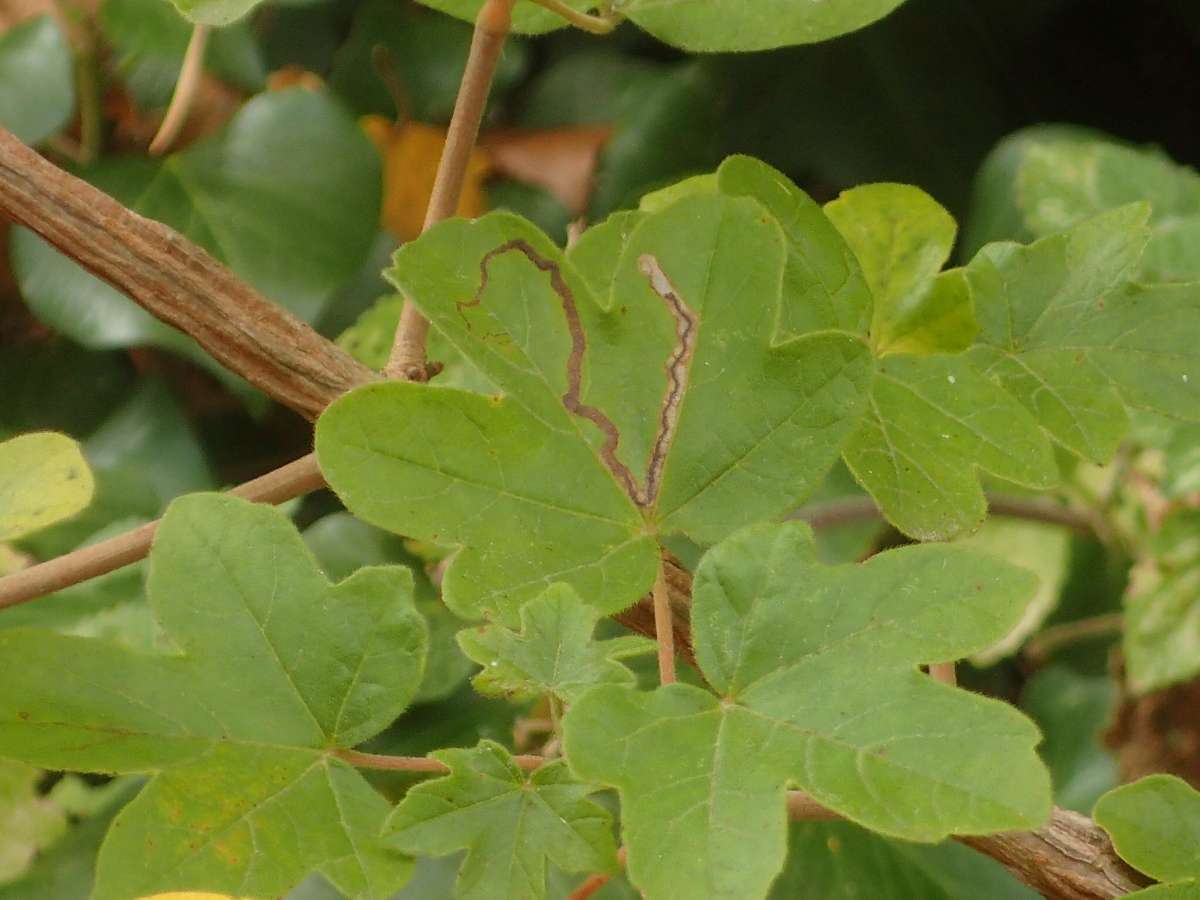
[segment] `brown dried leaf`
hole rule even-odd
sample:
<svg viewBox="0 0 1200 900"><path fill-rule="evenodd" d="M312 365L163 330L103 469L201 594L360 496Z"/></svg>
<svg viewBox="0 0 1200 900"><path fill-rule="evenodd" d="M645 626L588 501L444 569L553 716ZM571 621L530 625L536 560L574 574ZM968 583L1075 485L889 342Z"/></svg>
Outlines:
<svg viewBox="0 0 1200 900"><path fill-rule="evenodd" d="M491 156L496 173L543 188L552 195L574 216L580 216L586 211L600 154L614 132L611 126L582 126L542 130L509 129L494 131L483 136L480 143Z"/></svg>

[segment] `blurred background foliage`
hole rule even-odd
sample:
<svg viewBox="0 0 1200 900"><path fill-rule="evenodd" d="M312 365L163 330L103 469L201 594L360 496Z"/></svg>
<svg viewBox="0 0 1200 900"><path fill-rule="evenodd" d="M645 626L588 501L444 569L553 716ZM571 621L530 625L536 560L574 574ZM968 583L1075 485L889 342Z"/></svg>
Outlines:
<svg viewBox="0 0 1200 900"><path fill-rule="evenodd" d="M511 40L501 63L462 212L512 208L562 240L574 220L594 221L634 203L643 192L713 167L729 153L749 153L779 167L822 203L852 185L886 180L919 184L960 219L959 263L990 239L1030 240L1129 199L1153 201L1155 236L1145 276L1171 281L1200 278L1200 180L1187 166L1200 162L1200 6L1192 0L1099 4L1091 0L911 0L882 22L826 44L744 55L686 56L627 26L605 40L569 31ZM375 367L382 364L398 310L379 274L396 245L417 235L470 37L470 27L404 0L302 0L268 4L212 37L198 99L181 140L165 159L146 156L179 71L190 29L166 0L0 0L0 122L58 163L199 243L253 284ZM1076 468L1071 499L1102 506L1113 533L1096 537L1040 534L1032 524L992 523L970 541L1016 558L1043 576L1040 608L1023 633L962 669L967 685L1017 702L1042 725L1060 804L1086 812L1099 794L1122 779L1165 769L1200 784L1195 641L1200 639L1200 557L1191 507L1200 488L1197 430L1145 419L1113 468ZM0 439L39 428L63 431L80 440L98 481L96 499L81 516L0 548L0 573L65 552L155 518L174 495L242 482L310 450L311 428L205 358L190 340L162 325L24 230L0 225ZM438 601L439 551L386 535L352 519L327 492L289 506L322 564L333 578L378 561L410 564L435 638L420 703L367 749L409 755L490 738L523 748L538 745L545 710L480 698L466 684L472 667L453 642L457 622ZM0 764L0 899L85 897L103 829L136 785ZM778 897L1031 897L995 864L958 845L923 849L878 838L848 825L797 825ZM0 614L0 627L32 623L149 648L160 639L143 602L140 565ZM900 539L871 520L821 530L822 551L830 561L851 561ZM404 897L447 897L456 860L422 862ZM1117 651L1122 607L1149 596L1157 618L1127 631L1125 657ZM840 467L813 502L832 503L861 493ZM442 378L479 387L478 375L452 363ZM325 883L312 878L293 897L333 897ZM634 896L619 878L597 897ZM408 782L380 777L379 788L396 797Z"/></svg>

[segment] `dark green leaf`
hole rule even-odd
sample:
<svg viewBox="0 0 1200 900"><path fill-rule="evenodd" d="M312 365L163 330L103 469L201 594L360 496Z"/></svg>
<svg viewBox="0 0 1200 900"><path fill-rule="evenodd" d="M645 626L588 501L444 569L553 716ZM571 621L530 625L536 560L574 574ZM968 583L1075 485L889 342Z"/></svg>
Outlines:
<svg viewBox="0 0 1200 900"><path fill-rule="evenodd" d="M115 62L130 92L142 108L166 107L176 83L190 37L191 28L172 6L162 0L104 0L99 10L98 23L103 34L113 49ZM248 91L262 90L266 80L266 67L250 30L244 23L214 31L210 36L205 59L206 69Z"/></svg>
<svg viewBox="0 0 1200 900"><path fill-rule="evenodd" d="M393 119L399 115L423 123L448 123L462 76L473 29L442 14L411 5L398 5L390 0L368 0L357 7L349 39L339 49L330 78L331 87L342 96L358 114L381 114ZM519 39L507 41L492 84L491 98L500 98L518 82L528 66L528 51ZM409 108L397 111L394 98L372 58L379 47L386 48L388 75L395 75Z"/></svg>
<svg viewBox="0 0 1200 900"><path fill-rule="evenodd" d="M380 165L377 154L346 112L326 94L296 89L259 96L246 104L221 135L160 161L130 158L107 160L86 174L98 187L194 240L268 296L304 318L315 319L334 291L354 273L374 242L379 205ZM156 344L172 349L195 348L191 342L58 253L28 231L20 230L13 236L12 261L24 297L39 319L88 347L109 348Z"/></svg>
<svg viewBox="0 0 1200 900"><path fill-rule="evenodd" d="M952 841L930 847L882 837L849 823L793 823L789 830L788 863L771 890L772 900L928 900L1035 900L1039 896L1016 880L993 860Z"/></svg>
<svg viewBox="0 0 1200 900"><path fill-rule="evenodd" d="M1118 784L1117 764L1113 754L1103 745L1103 733L1110 724L1117 695L1117 686L1109 676L1082 676L1063 666L1053 666L1040 672L1025 686L1021 706L1039 725L1046 736L1040 751L1054 782L1056 804L1087 815L1100 795Z"/></svg>
<svg viewBox="0 0 1200 900"><path fill-rule="evenodd" d="M12 28L0 36L0 126L14 132L19 139L29 144L36 144L60 131L69 121L75 106L74 70L71 50L65 36L53 17L46 15L33 18Z"/></svg>

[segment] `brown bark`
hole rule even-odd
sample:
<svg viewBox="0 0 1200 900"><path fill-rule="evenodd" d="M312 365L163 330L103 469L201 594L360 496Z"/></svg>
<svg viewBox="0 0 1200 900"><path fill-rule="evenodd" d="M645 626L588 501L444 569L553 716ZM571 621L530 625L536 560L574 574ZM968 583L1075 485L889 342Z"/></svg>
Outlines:
<svg viewBox="0 0 1200 900"><path fill-rule="evenodd" d="M92 186L52 165L5 130L0 128L0 215L28 228L163 321L190 335L213 357L276 400L312 420L340 393L379 377L301 321L251 288L200 248L166 226L136 214Z"/></svg>
<svg viewBox="0 0 1200 900"><path fill-rule="evenodd" d="M1125 895L1145 886L1149 882L1120 860L1104 832L1086 816L1056 807L1049 825L1032 832L1015 832L979 837L958 838L961 842L997 860L1028 886L1048 897L1058 900L1107 900Z"/></svg>

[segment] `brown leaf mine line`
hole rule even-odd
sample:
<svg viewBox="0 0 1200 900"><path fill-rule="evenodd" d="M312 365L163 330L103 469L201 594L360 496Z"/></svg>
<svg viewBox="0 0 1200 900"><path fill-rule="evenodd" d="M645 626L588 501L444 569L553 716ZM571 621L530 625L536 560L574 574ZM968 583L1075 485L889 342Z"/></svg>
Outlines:
<svg viewBox="0 0 1200 900"><path fill-rule="evenodd" d="M573 293L566 282L557 264L539 254L533 246L522 238L509 241L485 254L480 263L481 282L473 300L457 303L460 315L465 308L479 305L489 283L489 267L492 260L506 253L520 252L540 271L549 274L551 287L562 305L571 342L571 348L567 361L567 390L561 397L562 404L570 413L588 420L598 427L604 436L604 442L599 452L603 462L634 502L642 506L641 491L632 472L616 456L620 435L618 428L602 411L581 401L583 363L587 348L586 339Z"/></svg>
<svg viewBox="0 0 1200 900"><path fill-rule="evenodd" d="M663 469L677 426L679 412L687 387L691 363L698 335L698 317L676 291L654 255L644 254L638 257L638 270L649 279L651 288L665 303L675 323L676 344L666 362L667 388L659 413L659 427L647 472L644 505L649 506L656 501L661 482Z"/></svg>
<svg viewBox="0 0 1200 900"><path fill-rule="evenodd" d="M686 390L690 365L698 332L698 317L676 292L655 258L649 255L639 256L638 269L648 277L652 289L666 304L675 324L676 343L666 363L668 385L659 413L659 426L647 470L645 488L640 485L630 469L617 457L621 434L615 423L599 409L581 402L582 375L587 342L574 295L556 263L541 255L527 240L516 238L488 251L480 261L480 285L473 299L456 303L460 315L468 308L480 305L490 282L490 263L505 253L517 252L523 255L540 271L549 275L551 288L562 306L572 347L567 359L567 389L560 399L564 408L572 414L592 422L602 433L604 440L599 452L602 461L637 506L644 509L652 506L657 498L666 457L675 433L679 411Z"/></svg>

